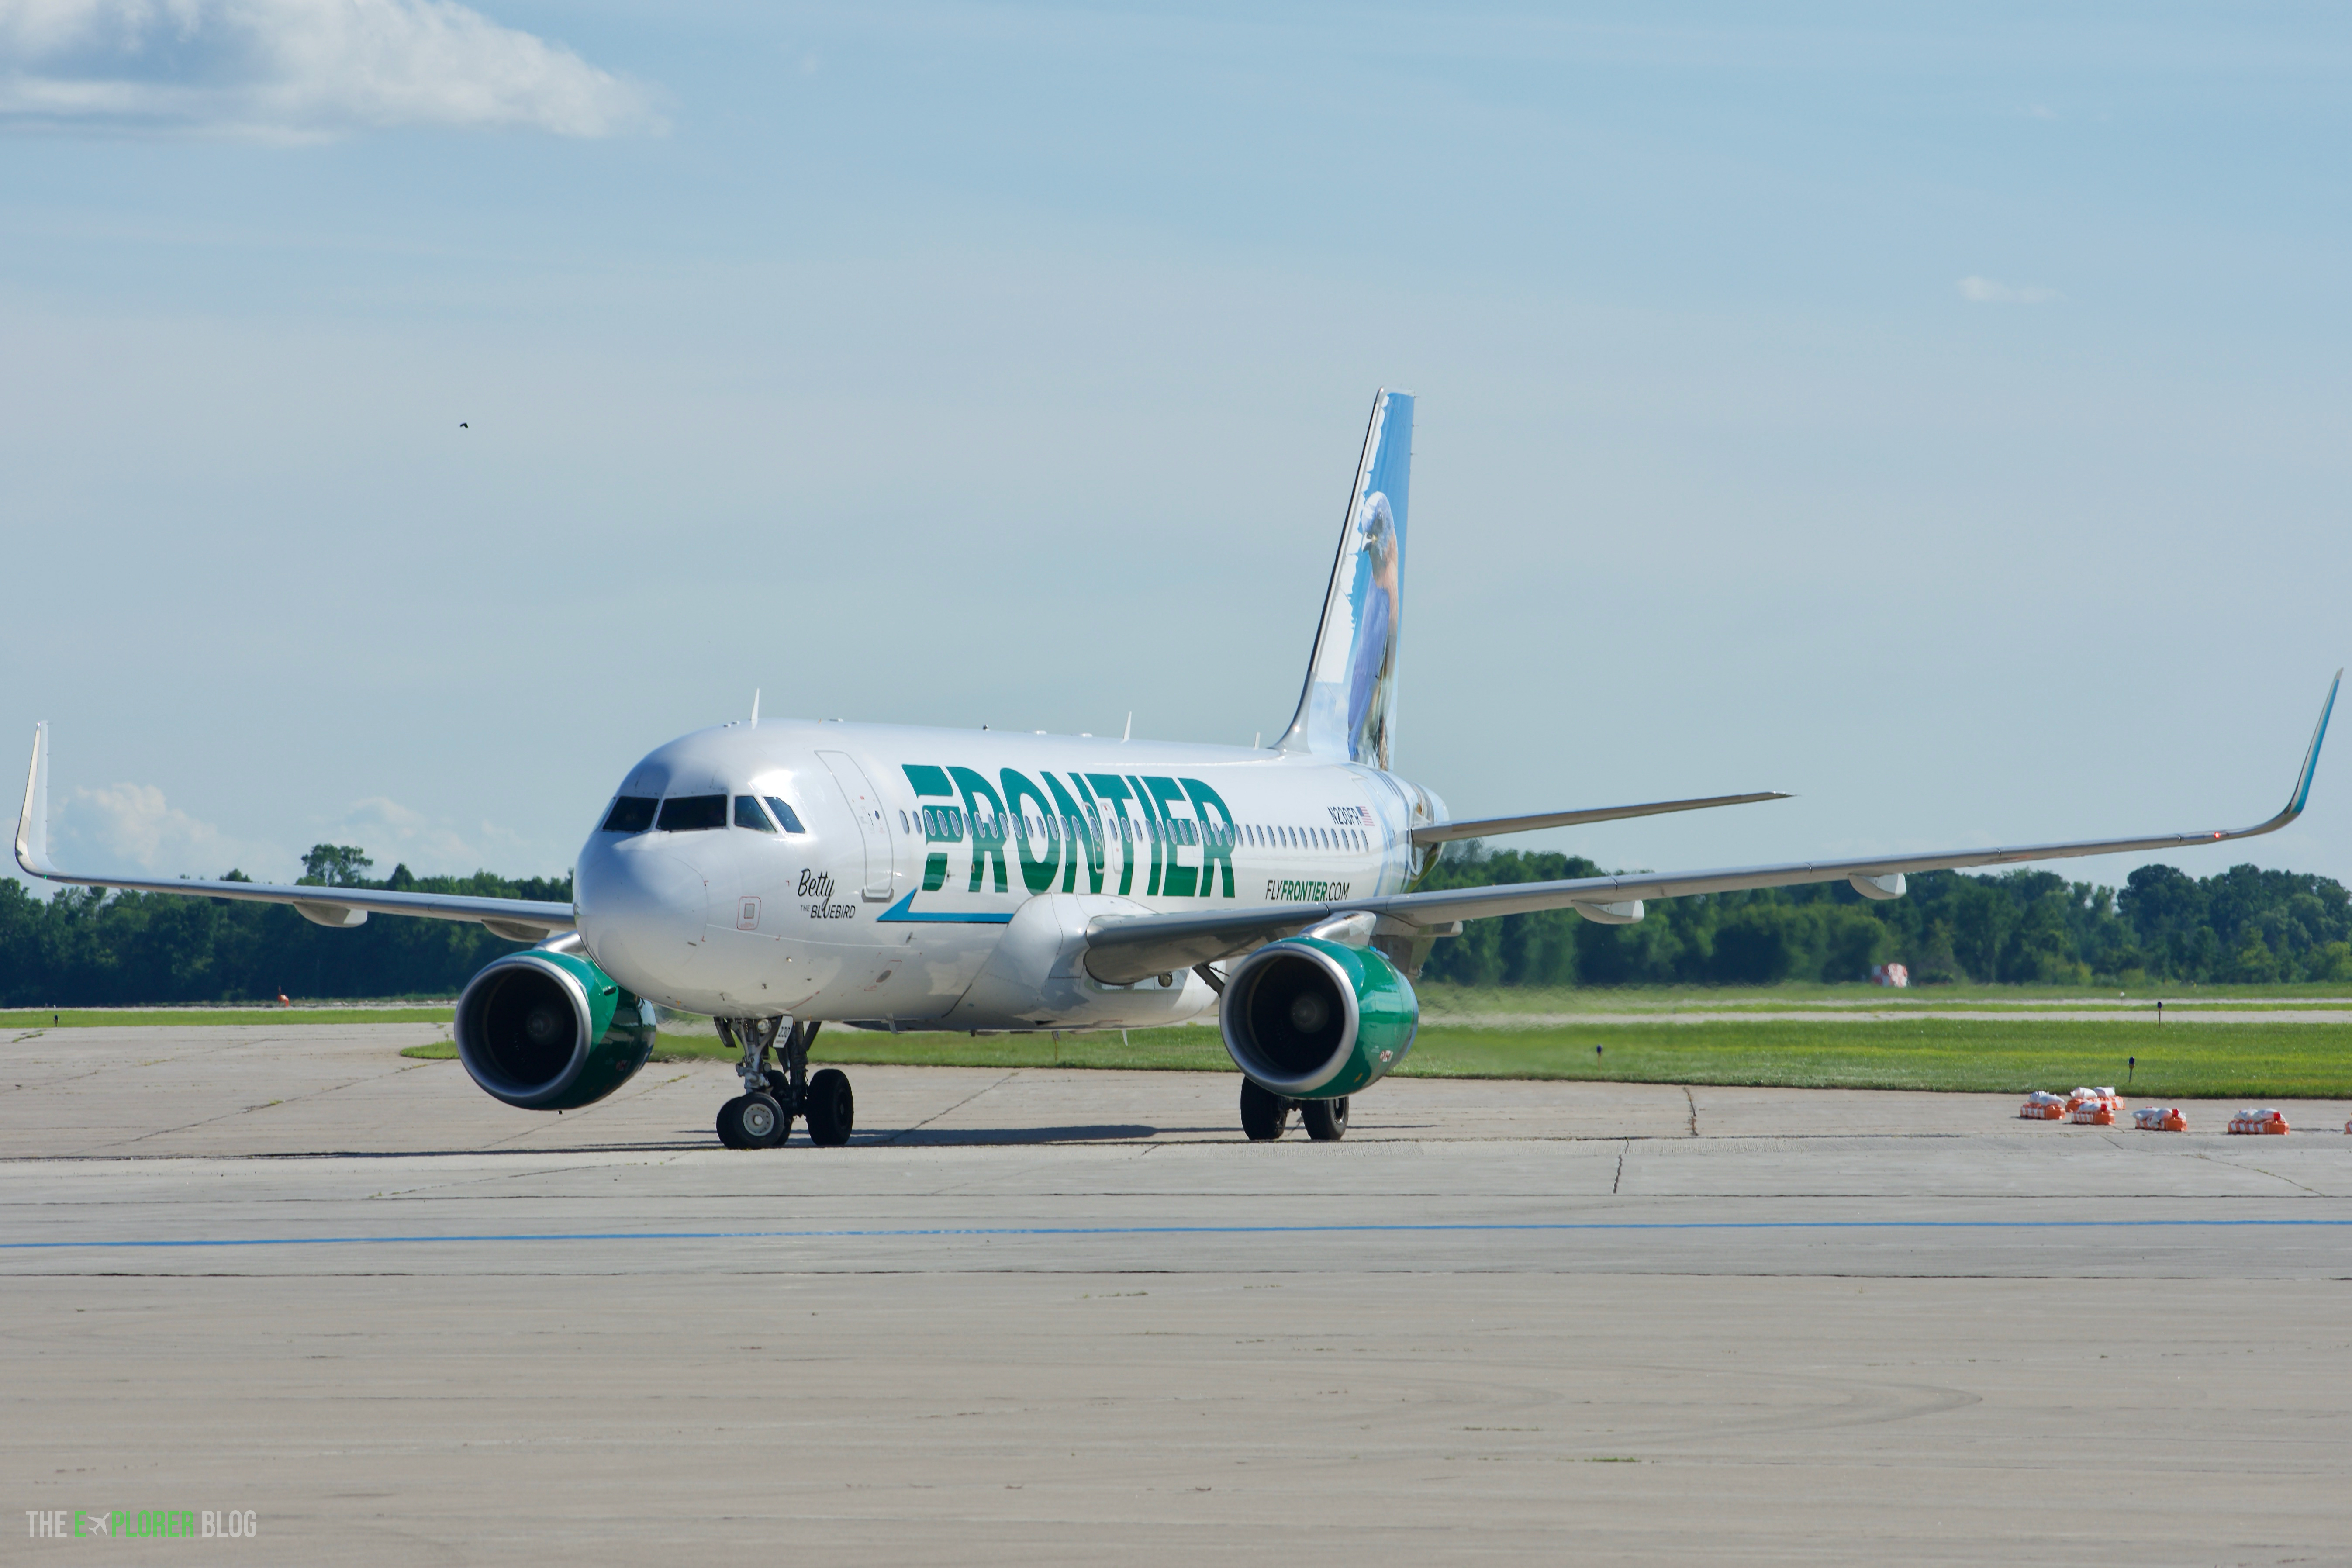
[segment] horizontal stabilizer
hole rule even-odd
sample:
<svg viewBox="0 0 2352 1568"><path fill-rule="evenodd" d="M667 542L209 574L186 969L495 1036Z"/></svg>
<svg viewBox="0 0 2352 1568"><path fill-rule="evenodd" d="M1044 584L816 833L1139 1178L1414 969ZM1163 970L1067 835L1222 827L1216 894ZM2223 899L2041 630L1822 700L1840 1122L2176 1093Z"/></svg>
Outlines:
<svg viewBox="0 0 2352 1568"><path fill-rule="evenodd" d="M1493 836L1793 797L1783 792L1755 793L1506 817L1439 823L1413 829L1410 837L1415 845L1425 846Z"/></svg>

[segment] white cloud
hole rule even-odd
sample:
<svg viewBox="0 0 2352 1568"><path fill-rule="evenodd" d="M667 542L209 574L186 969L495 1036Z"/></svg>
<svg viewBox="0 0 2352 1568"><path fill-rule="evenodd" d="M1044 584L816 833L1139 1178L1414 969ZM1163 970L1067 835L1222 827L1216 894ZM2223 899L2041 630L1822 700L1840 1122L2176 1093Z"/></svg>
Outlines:
<svg viewBox="0 0 2352 1568"><path fill-rule="evenodd" d="M340 819L317 828L320 840L360 845L375 863L372 877L387 876L396 863L405 861L419 874L465 874L485 868L509 875L525 875L533 855L516 834L483 821L472 834L383 796L353 802Z"/></svg>
<svg viewBox="0 0 2352 1568"><path fill-rule="evenodd" d="M275 862L282 852L240 841L169 805L162 790L151 785L120 784L94 788L79 786L61 803L55 826L67 852L58 855L61 863L78 870L90 864L89 850L98 851L99 868L113 869L127 862L147 872L171 876L216 877L240 863L249 868Z"/></svg>
<svg viewBox="0 0 2352 1568"><path fill-rule="evenodd" d="M0 0L0 120L39 124L83 123L298 139L381 127L523 128L592 138L654 125L643 91L554 43L501 26L455 0Z"/></svg>
<svg viewBox="0 0 2352 1568"><path fill-rule="evenodd" d="M1962 298L1970 303L2037 305L2053 301L2061 298L2057 290L2036 285L2008 285L1982 276L1969 276L1958 280L1957 287Z"/></svg>
<svg viewBox="0 0 2352 1568"><path fill-rule="evenodd" d="M55 803L52 826L59 863L78 870L118 871L131 868L167 877L216 878L234 866L262 881L285 881L300 874L300 857L315 842L359 845L371 858L379 879L404 861L420 875L465 874L482 868L511 876L541 872L541 855L513 832L484 821L470 832L382 796L355 801L337 817L314 819L298 844L268 844L238 838L175 807L156 786L125 783L95 787L77 787Z"/></svg>

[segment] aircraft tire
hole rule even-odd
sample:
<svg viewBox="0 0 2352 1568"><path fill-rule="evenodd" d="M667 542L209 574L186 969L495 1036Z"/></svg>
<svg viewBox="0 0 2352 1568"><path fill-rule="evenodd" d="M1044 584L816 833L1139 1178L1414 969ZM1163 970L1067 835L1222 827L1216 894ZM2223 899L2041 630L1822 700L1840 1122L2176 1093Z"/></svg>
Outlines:
<svg viewBox="0 0 2352 1568"><path fill-rule="evenodd" d="M718 1113L716 1124L717 1134L723 1146L731 1150L751 1148L742 1124L741 1111L749 1096L738 1096L723 1103Z"/></svg>
<svg viewBox="0 0 2352 1568"><path fill-rule="evenodd" d="M1286 1129L1293 1101L1263 1088L1254 1080L1244 1077L1241 1089L1240 1106L1243 1130L1250 1141L1268 1141L1279 1139Z"/></svg>
<svg viewBox="0 0 2352 1568"><path fill-rule="evenodd" d="M849 1141L854 1126L855 1111L854 1096L848 1077L837 1068L827 1068L819 1071L809 1079L803 1113L811 1141L818 1146L842 1146Z"/></svg>
<svg viewBox="0 0 2352 1568"><path fill-rule="evenodd" d="M1311 1139L1321 1142L1337 1141L1344 1137L1348 1126L1349 1105L1348 1097L1342 1096L1336 1099L1305 1101L1302 1107L1302 1121Z"/></svg>
<svg viewBox="0 0 2352 1568"><path fill-rule="evenodd" d="M747 1148L772 1148L782 1143L789 1136L791 1121L774 1097L765 1092L756 1092L742 1097L737 1121Z"/></svg>

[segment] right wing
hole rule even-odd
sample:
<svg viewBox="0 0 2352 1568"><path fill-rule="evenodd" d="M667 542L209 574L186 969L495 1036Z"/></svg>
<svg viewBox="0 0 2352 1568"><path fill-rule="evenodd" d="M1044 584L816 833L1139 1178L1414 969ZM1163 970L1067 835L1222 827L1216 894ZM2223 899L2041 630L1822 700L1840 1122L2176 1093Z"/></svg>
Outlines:
<svg viewBox="0 0 2352 1568"><path fill-rule="evenodd" d="M1632 874L1432 891L1216 912L1097 918L1090 926L1084 966L1105 984L1130 984L1150 975L1230 957L1346 914L1371 912L1389 930L1402 935L1465 921L1569 907L1608 923L1640 919L1644 900L1849 879L1864 897L1887 899L1902 895L1906 873L2199 846L2270 834L2294 821L2304 811L2343 671L2336 672L2288 801L2278 814L2252 826L2237 829L1685 872Z"/></svg>
<svg viewBox="0 0 2352 1568"><path fill-rule="evenodd" d="M1438 823L1412 829L1410 836L1414 845L1430 845L1492 836L1791 797L1783 792L1762 792L1747 794L1516 816Z"/></svg>
<svg viewBox="0 0 2352 1568"><path fill-rule="evenodd" d="M239 881L135 879L63 872L50 862L47 842L47 748L46 721L37 725L33 754L15 843L16 862L27 874L51 881L143 891L289 904L308 920L331 927L356 927L372 912L477 921L506 940L534 942L576 928L572 905L469 896L404 892L346 887L267 884Z"/></svg>

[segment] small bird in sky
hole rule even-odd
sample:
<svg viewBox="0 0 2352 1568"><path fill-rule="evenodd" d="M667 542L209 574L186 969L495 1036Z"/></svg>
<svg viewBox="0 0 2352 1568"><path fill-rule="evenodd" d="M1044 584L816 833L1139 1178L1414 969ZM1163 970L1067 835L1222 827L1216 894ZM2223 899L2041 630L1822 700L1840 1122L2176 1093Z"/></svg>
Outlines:
<svg viewBox="0 0 2352 1568"><path fill-rule="evenodd" d="M458 427L462 429L470 428L467 422L460 421Z"/></svg>

